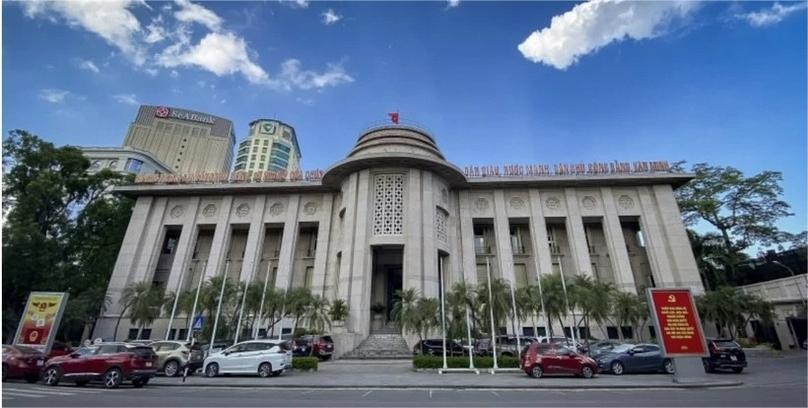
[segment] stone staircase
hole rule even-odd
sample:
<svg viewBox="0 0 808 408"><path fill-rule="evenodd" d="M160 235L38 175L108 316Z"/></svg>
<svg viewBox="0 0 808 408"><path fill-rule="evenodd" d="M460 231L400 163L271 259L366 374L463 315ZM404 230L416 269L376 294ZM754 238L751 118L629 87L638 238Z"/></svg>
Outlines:
<svg viewBox="0 0 808 408"><path fill-rule="evenodd" d="M372 331L370 335L356 348L340 357L340 359L408 359L412 358L412 353L409 349L406 342L397 326L393 323L388 323L384 328Z"/></svg>

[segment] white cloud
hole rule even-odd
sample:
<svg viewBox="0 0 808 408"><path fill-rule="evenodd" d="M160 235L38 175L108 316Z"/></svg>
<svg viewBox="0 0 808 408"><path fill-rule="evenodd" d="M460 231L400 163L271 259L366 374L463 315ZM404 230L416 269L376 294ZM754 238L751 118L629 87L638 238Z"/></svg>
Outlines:
<svg viewBox="0 0 808 408"><path fill-rule="evenodd" d="M458 7L460 4L460 0L448 0L447 3L447 9L452 8Z"/></svg>
<svg viewBox="0 0 808 408"><path fill-rule="evenodd" d="M170 76L173 78L177 78L179 77L179 73L175 70L171 70L170 72Z"/></svg>
<svg viewBox="0 0 808 408"><path fill-rule="evenodd" d="M518 45L518 49L525 58L537 63L543 63L562 70L576 63L578 59L613 42L629 39L639 40L653 38L664 33L667 24L677 17L683 17L696 7L696 3L685 1L666 2L650 1L594 0L589 2L576 5L573 9L561 15L553 17L550 26L530 34L525 41Z"/></svg>
<svg viewBox="0 0 808 408"><path fill-rule="evenodd" d="M93 61L89 60L79 60L78 64L79 68L84 70L91 71L95 73L99 73L100 71Z"/></svg>
<svg viewBox="0 0 808 408"><path fill-rule="evenodd" d="M220 28L222 23L222 19L212 11L198 4L194 4L187 0L176 0L176 4L181 8L174 13L174 17L179 21L186 23L198 23L203 25L213 31L218 31Z"/></svg>
<svg viewBox="0 0 808 408"><path fill-rule="evenodd" d="M115 94L117 95L113 95L113 97L117 102L129 105L136 106L140 105L140 103L137 98L138 97L134 94Z"/></svg>
<svg viewBox="0 0 808 408"><path fill-rule="evenodd" d="M169 35L163 25L163 19L161 14L155 19L153 19L151 23L146 26L146 36L144 37L144 41L149 44L153 44L161 41Z"/></svg>
<svg viewBox="0 0 808 408"><path fill-rule="evenodd" d="M269 79L266 72L249 57L246 40L231 33L217 33L213 32L207 34L197 45L189 47L182 43L178 43L165 49L157 58L157 64L169 68L184 66L194 66L202 68L219 76L240 73L251 83L264 83Z"/></svg>
<svg viewBox="0 0 808 408"><path fill-rule="evenodd" d="M322 20L323 24L328 25L334 24L335 23L342 19L342 16L337 14L333 9L328 9L327 11L322 13Z"/></svg>
<svg viewBox="0 0 808 408"><path fill-rule="evenodd" d="M49 2L39 1L23 2L22 6L26 15L31 18L42 16L53 22L57 21L56 16L60 16L72 27L81 27L100 36L110 44L118 48L137 65L142 65L145 61L144 51L137 43L134 37L140 31L141 27L136 17L129 9L135 5L144 3L130 0L122 1L95 1L83 0L81 1L55 1Z"/></svg>
<svg viewBox="0 0 808 408"><path fill-rule="evenodd" d="M779 3L774 3L770 9L762 9L758 11L741 14L736 14L736 18L744 20L754 27L762 27L779 23L788 16L801 10L806 9L808 3L804 2L800 2L784 6Z"/></svg>
<svg viewBox="0 0 808 408"><path fill-rule="evenodd" d="M39 93L39 97L44 100L51 103L59 104L63 103L65 99L70 93L69 91L57 89L42 89Z"/></svg>
<svg viewBox="0 0 808 408"><path fill-rule="evenodd" d="M284 62L281 67L281 72L279 76L279 84L284 88L288 89L295 87L305 90L312 89L320 89L331 86L335 86L344 83L349 83L355 81L352 77L346 73L341 64L328 64L328 68L325 72L319 73L308 70L301 70L301 64L299 60L291 59Z"/></svg>
<svg viewBox="0 0 808 408"><path fill-rule="evenodd" d="M279 0L280 3L287 6L295 8L308 8L309 4L309 0Z"/></svg>

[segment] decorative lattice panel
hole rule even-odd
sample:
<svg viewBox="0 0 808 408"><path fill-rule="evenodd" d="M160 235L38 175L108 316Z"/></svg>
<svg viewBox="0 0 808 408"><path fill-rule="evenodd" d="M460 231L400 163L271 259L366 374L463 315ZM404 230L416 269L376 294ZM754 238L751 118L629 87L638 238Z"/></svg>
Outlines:
<svg viewBox="0 0 808 408"><path fill-rule="evenodd" d="M381 174L375 176L375 204L373 220L373 235L403 235L403 230L404 183L404 177L400 174Z"/></svg>
<svg viewBox="0 0 808 408"><path fill-rule="evenodd" d="M436 234L437 238L440 242L447 243L447 222L448 214L443 210L439 208L436 208L436 218L435 216Z"/></svg>

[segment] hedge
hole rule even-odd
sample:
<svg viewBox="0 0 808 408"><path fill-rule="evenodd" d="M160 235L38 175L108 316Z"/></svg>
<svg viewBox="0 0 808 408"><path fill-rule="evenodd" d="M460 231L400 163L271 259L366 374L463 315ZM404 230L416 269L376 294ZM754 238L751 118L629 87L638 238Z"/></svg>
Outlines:
<svg viewBox="0 0 808 408"><path fill-rule="evenodd" d="M438 369L443 368L443 360L442 356L436 356L421 355L413 357L413 368L418 369ZM451 357L447 356L447 364L448 368L468 368L469 364L468 357L455 356ZM502 356L497 359L498 368L519 368L519 360L514 357ZM473 358L475 368L493 368L493 357L482 357L476 356Z"/></svg>
<svg viewBox="0 0 808 408"><path fill-rule="evenodd" d="M293 369L297 370L306 371L317 371L318 367L319 359L316 357L294 357L292 360L292 365Z"/></svg>

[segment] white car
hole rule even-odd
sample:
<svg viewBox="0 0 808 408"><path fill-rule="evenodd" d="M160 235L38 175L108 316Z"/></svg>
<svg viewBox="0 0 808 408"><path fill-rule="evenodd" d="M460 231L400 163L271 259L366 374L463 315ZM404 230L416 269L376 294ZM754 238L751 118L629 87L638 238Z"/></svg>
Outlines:
<svg viewBox="0 0 808 408"><path fill-rule="evenodd" d="M203 371L207 377L214 377L221 374L257 374L262 377L278 376L286 370L290 369L292 365L292 350L285 350L277 341L259 340L240 342L221 351L210 354L203 362Z"/></svg>

